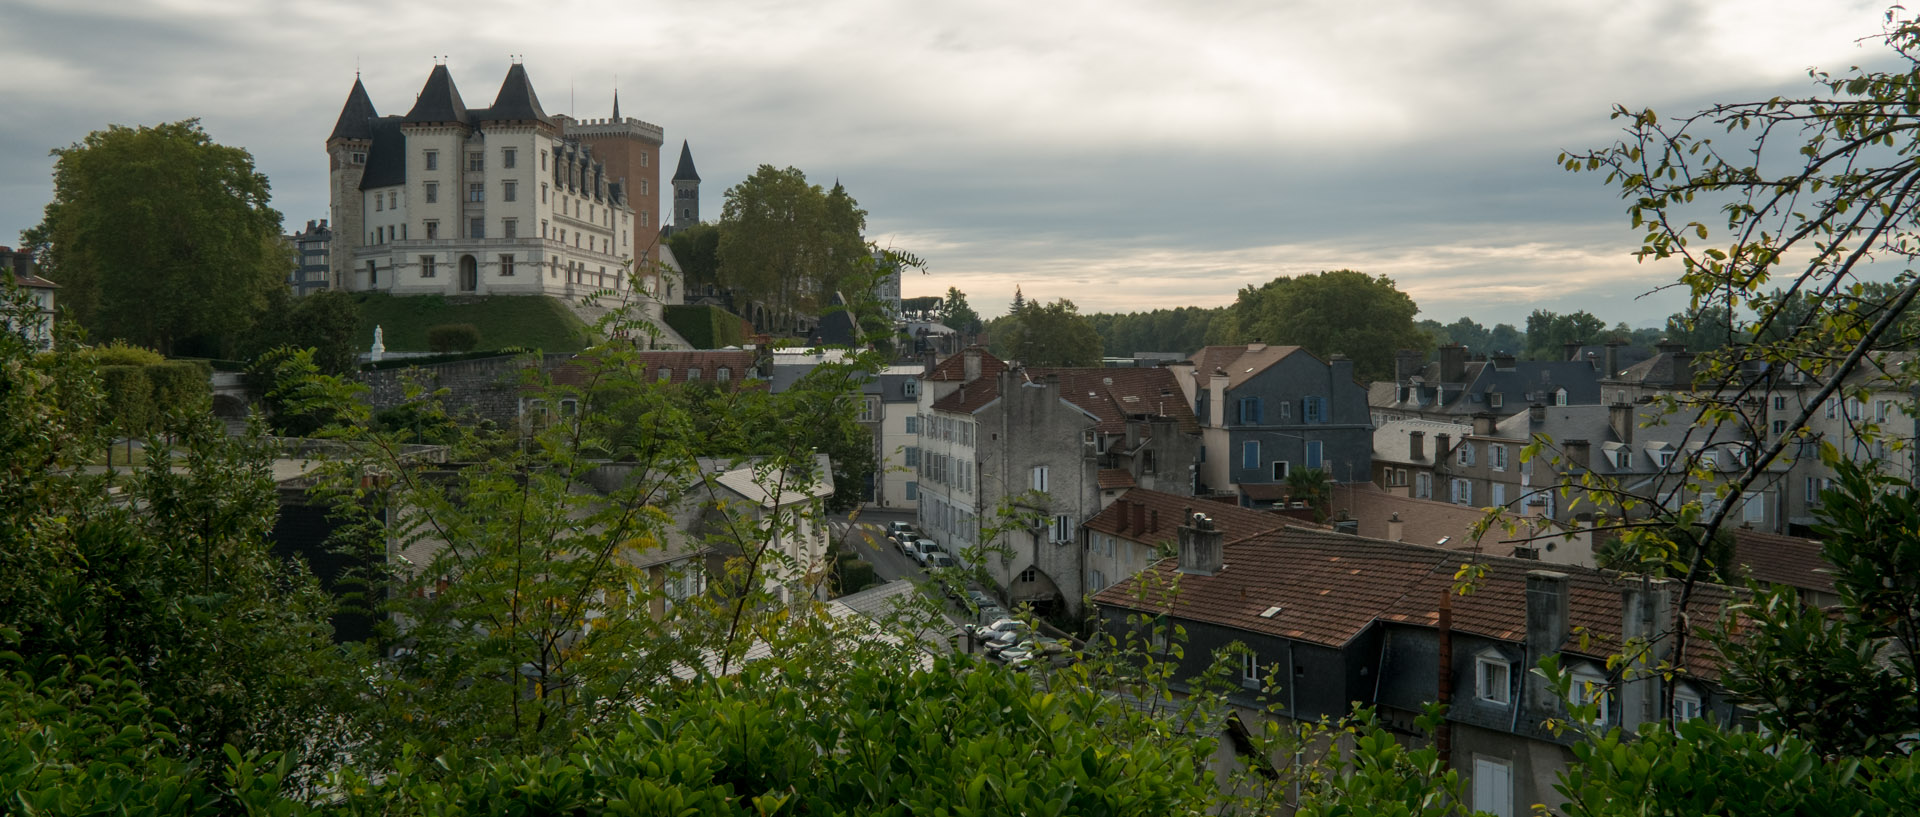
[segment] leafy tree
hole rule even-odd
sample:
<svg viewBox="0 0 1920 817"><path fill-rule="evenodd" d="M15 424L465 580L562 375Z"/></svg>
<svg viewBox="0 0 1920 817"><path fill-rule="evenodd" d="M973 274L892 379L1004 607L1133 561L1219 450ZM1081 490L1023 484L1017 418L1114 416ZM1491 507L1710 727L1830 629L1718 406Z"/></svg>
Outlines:
<svg viewBox="0 0 1920 817"><path fill-rule="evenodd" d="M359 302L353 294L335 290L323 290L295 299L283 287L268 297L269 306L241 348L250 359L280 346L313 349L315 362L324 372L336 374L352 371L356 367L360 350L355 340L360 318Z"/></svg>
<svg viewBox="0 0 1920 817"><path fill-rule="evenodd" d="M1079 314L1076 306L1070 300L1060 299L1050 304L1027 304L1018 313L1004 317L1005 330L996 328L994 340L997 348L1007 357L1029 366L1096 366L1100 363L1102 348L1099 336L1087 319Z"/></svg>
<svg viewBox="0 0 1920 817"><path fill-rule="evenodd" d="M228 345L256 319L271 291L284 286L287 264L280 233L281 215L269 207L269 185L246 150L215 144L196 119L148 127L113 126L90 134L81 142L55 151L54 194L41 224L23 236L25 243L42 249L47 275L62 283L61 301L95 337L126 339L170 354L191 338L215 338Z"/></svg>
<svg viewBox="0 0 1920 817"><path fill-rule="evenodd" d="M1732 319L1730 310L1723 306L1706 306L1696 311L1675 313L1667 318L1665 340L1684 344L1688 350L1696 353L1720 350L1732 344L1744 342L1745 338Z"/></svg>
<svg viewBox="0 0 1920 817"><path fill-rule="evenodd" d="M748 302L763 306L788 329L801 314L817 314L845 278L871 257L862 235L866 215L838 183L830 194L807 182L804 172L791 167L781 171L763 164L751 177L726 192L719 228L718 256L722 283Z"/></svg>
<svg viewBox="0 0 1920 817"><path fill-rule="evenodd" d="M1566 345L1571 343L1585 345L1603 340L1599 335L1608 328L1604 321L1585 311L1562 314L1536 309L1528 316L1525 334L1526 342L1526 356L1533 360L1566 360Z"/></svg>
<svg viewBox="0 0 1920 817"><path fill-rule="evenodd" d="M1129 357L1138 352L1174 352L1189 356L1205 345L1210 323L1223 312L1222 308L1180 307L1124 314L1097 313L1087 316L1101 336L1106 355L1112 357Z"/></svg>
<svg viewBox="0 0 1920 817"><path fill-rule="evenodd" d="M679 266L687 292L702 291L709 285L719 286L723 283L720 275L719 252L721 234L719 226L703 222L688 228L675 230L667 239L667 244Z"/></svg>
<svg viewBox="0 0 1920 817"><path fill-rule="evenodd" d="M1245 287L1227 313L1209 329L1208 343L1244 343L1258 341L1274 344L1298 345L1322 357L1341 353L1354 361L1356 377L1363 381L1393 378L1395 354L1402 349L1426 350L1432 339L1413 324L1418 306L1389 279L1344 269L1318 274L1278 278L1260 287Z"/></svg>
<svg viewBox="0 0 1920 817"><path fill-rule="evenodd" d="M1326 471L1316 468L1300 468L1290 470L1285 481L1289 495L1294 499L1306 502L1315 512L1316 518L1323 522L1328 516L1328 505L1331 501L1333 485L1332 479Z"/></svg>
<svg viewBox="0 0 1920 817"><path fill-rule="evenodd" d="M944 299L940 302L938 322L950 328L964 336L978 333L983 325L978 314L969 306L965 294L955 287L950 287Z"/></svg>

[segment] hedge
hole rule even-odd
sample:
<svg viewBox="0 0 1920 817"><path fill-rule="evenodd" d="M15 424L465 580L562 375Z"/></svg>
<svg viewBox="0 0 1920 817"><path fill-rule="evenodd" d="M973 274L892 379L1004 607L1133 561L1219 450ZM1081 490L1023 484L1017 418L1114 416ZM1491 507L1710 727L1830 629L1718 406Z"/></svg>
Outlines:
<svg viewBox="0 0 1920 817"><path fill-rule="evenodd" d="M742 319L716 306L706 305L668 305L663 308L663 321L697 349L713 349L745 345L745 334L742 327Z"/></svg>
<svg viewBox="0 0 1920 817"><path fill-rule="evenodd" d="M130 436L142 435L158 428L168 412L177 407L196 405L210 398L210 366L203 360L165 360L152 365L102 365L97 368L101 379L109 425L119 434Z"/></svg>

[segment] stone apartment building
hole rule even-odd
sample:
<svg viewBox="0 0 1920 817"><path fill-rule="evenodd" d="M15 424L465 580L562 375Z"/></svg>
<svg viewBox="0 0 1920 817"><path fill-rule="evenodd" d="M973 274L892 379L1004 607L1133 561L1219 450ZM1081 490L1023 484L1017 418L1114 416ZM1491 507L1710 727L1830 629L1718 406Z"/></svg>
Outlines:
<svg viewBox="0 0 1920 817"><path fill-rule="evenodd" d="M979 559L1012 601L1078 614L1085 591L1086 551L1081 545L1080 525L1100 511L1107 496L1100 486L1125 482L1160 491L1189 491L1199 444L1199 430L1172 371L1164 369L1011 368L982 350L969 348L923 375L919 513L923 527L964 561Z"/></svg>
<svg viewBox="0 0 1920 817"><path fill-rule="evenodd" d="M1707 718L1738 725L1742 716L1716 683L1720 673L1709 648L1691 639L1684 655L1674 655L1672 642L1641 622L1668 620L1679 595L1669 583L1577 567L1546 569L1530 560L1479 556L1490 572L1475 592L1461 597L1453 592L1454 573L1466 557L1458 552L1291 526L1230 543L1215 520L1200 514L1178 526L1179 554L1096 594L1099 625L1107 634L1162 653L1176 665L1176 686L1208 670L1219 650L1237 642L1249 651L1235 659L1239 691L1229 697L1242 721L1264 718L1263 703L1279 703L1288 718L1307 721L1344 716L1354 704L1373 707L1387 725L1415 743L1426 739L1413 722L1428 701L1449 704L1441 731L1448 763L1463 775L1470 808L1504 817L1528 814L1531 803L1552 802L1557 775L1573 760L1574 733L1556 734L1543 726L1548 719L1566 717L1569 703L1529 670L1544 656L1555 655L1574 675L1576 703L1597 705L1596 727L1632 730L1647 720ZM1607 655L1625 637L1650 637L1652 654L1680 667L1670 679L1648 672L1626 680ZM1689 612L1695 621L1712 620L1734 596L1725 588L1703 584L1691 598ZM1173 655L1166 635L1178 626L1188 634L1183 653ZM1664 683L1673 687L1674 709L1663 712Z"/></svg>
<svg viewBox="0 0 1920 817"><path fill-rule="evenodd" d="M326 219L315 221L309 219L304 230L286 236L293 254L293 268L290 272L288 282L291 291L297 297L331 288L332 277L330 255L332 232Z"/></svg>
<svg viewBox="0 0 1920 817"><path fill-rule="evenodd" d="M1202 429L1204 452L1199 471L1200 491L1233 496L1244 506L1265 507L1286 497L1285 478L1295 468L1320 468L1335 482L1365 481L1371 476L1372 426L1367 403L1367 390L1353 380L1352 362L1339 356L1325 362L1298 346L1272 346L1257 343L1240 346L1209 346L1192 356L1189 365L1178 366L1180 387L1188 397Z"/></svg>
<svg viewBox="0 0 1920 817"><path fill-rule="evenodd" d="M459 295L549 295L575 301L602 289L636 299L656 324L667 284L651 253L660 224L656 211L660 127L633 118L578 120L545 112L523 64L513 63L490 107L468 108L446 66L436 64L407 114L379 116L364 85L357 78L327 143L332 208L331 287L351 291Z"/></svg>

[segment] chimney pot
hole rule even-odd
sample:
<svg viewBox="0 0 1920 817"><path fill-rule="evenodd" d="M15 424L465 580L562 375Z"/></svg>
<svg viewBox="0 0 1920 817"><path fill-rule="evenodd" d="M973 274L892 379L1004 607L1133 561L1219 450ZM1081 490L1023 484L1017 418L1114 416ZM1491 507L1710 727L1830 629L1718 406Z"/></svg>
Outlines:
<svg viewBox="0 0 1920 817"><path fill-rule="evenodd" d="M1223 569L1223 535L1204 514L1195 514L1178 530L1179 548L1179 573L1214 576Z"/></svg>

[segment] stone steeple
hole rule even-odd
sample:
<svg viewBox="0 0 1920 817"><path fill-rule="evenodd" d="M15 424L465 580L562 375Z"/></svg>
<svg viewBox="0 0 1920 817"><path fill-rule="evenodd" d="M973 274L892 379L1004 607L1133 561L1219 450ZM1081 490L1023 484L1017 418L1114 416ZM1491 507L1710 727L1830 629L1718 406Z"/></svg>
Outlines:
<svg viewBox="0 0 1920 817"><path fill-rule="evenodd" d="M695 169L688 144L684 139L677 169L671 181L674 192L673 228L677 230L689 228L700 222L699 188L700 178Z"/></svg>

